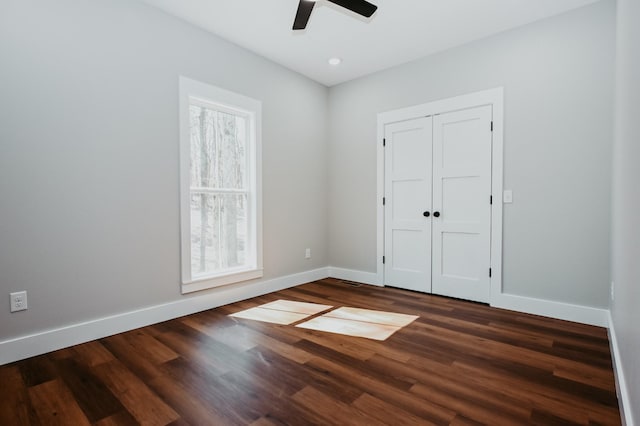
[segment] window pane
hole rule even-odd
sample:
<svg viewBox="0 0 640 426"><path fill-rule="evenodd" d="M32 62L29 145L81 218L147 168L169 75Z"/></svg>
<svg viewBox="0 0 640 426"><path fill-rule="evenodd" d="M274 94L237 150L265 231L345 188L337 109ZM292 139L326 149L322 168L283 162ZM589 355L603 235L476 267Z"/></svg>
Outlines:
<svg viewBox="0 0 640 426"><path fill-rule="evenodd" d="M216 272L245 265L247 261L247 225L246 212L247 194L206 194L192 193L191 198L191 267L193 275Z"/></svg>
<svg viewBox="0 0 640 426"><path fill-rule="evenodd" d="M191 187L225 188L230 189L242 189L246 187L246 174L247 118L195 105L190 105L190 110L191 173L190 183Z"/></svg>

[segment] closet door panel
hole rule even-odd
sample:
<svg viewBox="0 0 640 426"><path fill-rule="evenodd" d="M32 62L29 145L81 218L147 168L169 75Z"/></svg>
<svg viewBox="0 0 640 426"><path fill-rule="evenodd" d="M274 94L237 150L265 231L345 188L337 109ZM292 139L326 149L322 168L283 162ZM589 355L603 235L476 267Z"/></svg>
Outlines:
<svg viewBox="0 0 640 426"><path fill-rule="evenodd" d="M489 270L490 265L491 187L491 144L492 140L491 123L491 105L437 115L433 118L433 209L437 217L433 217L433 264L432 277L433 293L480 302L488 302L490 289Z"/></svg>
<svg viewBox="0 0 640 426"><path fill-rule="evenodd" d="M432 119L424 117L391 124L385 126L385 237L385 284L402 288L424 292L431 292L431 222L423 213L431 211L432 189L431 163L432 159Z"/></svg>

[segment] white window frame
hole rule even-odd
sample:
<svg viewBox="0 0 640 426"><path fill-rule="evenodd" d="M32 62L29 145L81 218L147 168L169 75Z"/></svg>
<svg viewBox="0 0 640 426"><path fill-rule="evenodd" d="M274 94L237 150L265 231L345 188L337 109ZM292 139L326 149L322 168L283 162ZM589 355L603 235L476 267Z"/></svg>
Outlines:
<svg viewBox="0 0 640 426"><path fill-rule="evenodd" d="M179 81L180 181L181 268L181 288L183 294L259 278L263 276L262 252L262 195L261 172L261 115L262 105L260 101L217 87L180 76ZM250 259L248 266L226 270L222 272L192 276L191 267L191 219L190 157L191 151L189 109L191 104L204 105L219 111L225 111L246 117L249 123L247 154L247 184L249 192L247 203L247 219L248 223L247 244L247 254Z"/></svg>

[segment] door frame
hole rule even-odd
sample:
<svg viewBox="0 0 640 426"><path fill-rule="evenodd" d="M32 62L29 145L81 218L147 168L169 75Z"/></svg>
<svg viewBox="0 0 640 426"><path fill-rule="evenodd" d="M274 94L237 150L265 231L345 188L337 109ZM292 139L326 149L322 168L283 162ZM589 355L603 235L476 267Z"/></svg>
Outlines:
<svg viewBox="0 0 640 426"><path fill-rule="evenodd" d="M489 303L493 305L498 302L502 293L502 259L503 183L504 91L503 87L495 88L390 111L382 112L377 115L377 193L376 204L377 242L376 281L378 285L384 286L384 212L383 199L385 195L384 180L385 153L383 143L385 135L385 126L392 123L427 116L487 105L491 105L493 118L492 153L492 164L491 169L492 175L491 192L493 199L491 207L491 230L490 267L492 271L490 279L490 292Z"/></svg>

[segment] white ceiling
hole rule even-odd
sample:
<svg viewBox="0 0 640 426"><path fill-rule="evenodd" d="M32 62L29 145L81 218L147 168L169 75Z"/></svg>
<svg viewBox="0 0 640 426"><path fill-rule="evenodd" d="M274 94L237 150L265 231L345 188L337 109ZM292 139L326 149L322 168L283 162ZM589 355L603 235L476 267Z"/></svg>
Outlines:
<svg viewBox="0 0 640 426"><path fill-rule="evenodd" d="M330 86L403 63L477 39L592 3L598 0L368 0L378 6L377 11L369 21L324 0L318 1L305 31L295 33L291 28L299 0L141 0L283 65L325 85ZM338 56L344 61L337 67L330 66L326 60Z"/></svg>

